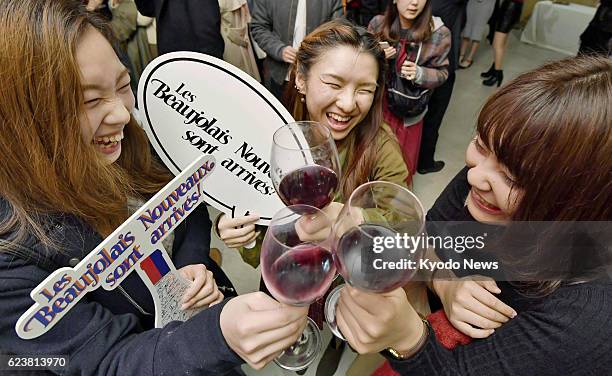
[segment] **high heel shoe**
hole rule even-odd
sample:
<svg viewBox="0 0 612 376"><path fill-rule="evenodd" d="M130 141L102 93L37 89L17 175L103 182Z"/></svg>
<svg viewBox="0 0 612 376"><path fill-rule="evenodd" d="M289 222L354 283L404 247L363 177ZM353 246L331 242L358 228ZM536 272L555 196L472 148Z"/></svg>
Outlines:
<svg viewBox="0 0 612 376"><path fill-rule="evenodd" d="M479 75L484 78L487 78L492 76L495 70L495 64L493 63L487 72L483 72Z"/></svg>
<svg viewBox="0 0 612 376"><path fill-rule="evenodd" d="M494 74L482 82L482 84L488 86L492 86L496 84L498 88L500 86L503 80L503 70L494 70Z"/></svg>

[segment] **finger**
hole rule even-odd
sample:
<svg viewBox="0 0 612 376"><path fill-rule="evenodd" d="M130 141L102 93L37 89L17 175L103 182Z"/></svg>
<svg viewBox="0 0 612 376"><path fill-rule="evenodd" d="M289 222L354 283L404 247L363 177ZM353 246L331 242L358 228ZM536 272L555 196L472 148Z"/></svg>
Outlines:
<svg viewBox="0 0 612 376"><path fill-rule="evenodd" d="M464 308L457 311L457 319L465 322L469 324L478 328L487 330L490 329L495 329L501 326L502 323L495 321L489 319L480 315L469 310Z"/></svg>
<svg viewBox="0 0 612 376"><path fill-rule="evenodd" d="M348 302L351 302L351 309L361 309L357 312L361 314L372 316L371 318L375 320L380 313L379 310L385 310L389 303L388 303L386 294L376 294L365 292L347 285L340 294L344 293Z"/></svg>
<svg viewBox="0 0 612 376"><path fill-rule="evenodd" d="M258 369L262 368L279 355L286 349L295 343L299 336L303 332L306 322L305 322L300 328L297 333L297 335L292 335L288 337L279 340L275 340L266 347L260 350L256 353L250 356L251 359L253 359L255 366L254 368Z"/></svg>
<svg viewBox="0 0 612 376"><path fill-rule="evenodd" d="M190 287L186 290L183 296L182 301L184 303L188 303L198 292L205 285L206 281L206 269L202 264L201 269L195 277L191 283Z"/></svg>
<svg viewBox="0 0 612 376"><path fill-rule="evenodd" d="M242 246L246 245L250 243L256 239L260 233L261 232L254 232L246 235L238 238L232 239L226 243L229 247L234 248L238 248Z"/></svg>
<svg viewBox="0 0 612 376"><path fill-rule="evenodd" d="M206 305L207 306L213 301L217 299L219 292L218 288L216 284L211 277L212 283L207 283L198 293L198 294L189 301L188 304L194 304L199 307Z"/></svg>
<svg viewBox="0 0 612 376"><path fill-rule="evenodd" d="M490 279L486 278L488 279L480 280L475 280L475 282L485 288L492 293L498 294L502 292L501 291L494 280Z"/></svg>
<svg viewBox="0 0 612 376"><path fill-rule="evenodd" d="M254 359L261 361L267 358L272 354L276 354L281 352L296 342L302 333L307 324L307 320L305 317L301 320L296 321L288 326L271 331L259 334L256 338L257 345L251 353Z"/></svg>
<svg viewBox="0 0 612 376"><path fill-rule="evenodd" d="M230 240L248 235L249 235L255 232L255 225L251 224L252 225L247 225L243 227L224 229L220 232L220 236L223 241Z"/></svg>
<svg viewBox="0 0 612 376"><path fill-rule="evenodd" d="M371 343L373 339L361 323L367 324L368 323L374 322L375 319L361 308L357 306L348 293L345 293L341 300L338 303L337 311L339 310L342 312L344 320L347 326L351 328L353 338L361 344ZM345 292L343 288L341 294Z"/></svg>
<svg viewBox="0 0 612 376"><path fill-rule="evenodd" d="M256 214L250 214L252 215L238 217L234 218L230 218L229 216L223 216L219 222L218 226L220 230L225 229L233 228L243 226L249 224L254 224L260 217Z"/></svg>
<svg viewBox="0 0 612 376"><path fill-rule="evenodd" d="M515 310L511 307L506 304L501 300L492 294L488 291L483 289L477 289L473 291L472 290L472 294L478 301L492 309L494 311L508 318L514 318L517 314Z"/></svg>
<svg viewBox="0 0 612 376"><path fill-rule="evenodd" d="M282 307L274 310L255 311L249 312L249 322L244 324L245 328L243 329L248 333L262 333L280 328L281 327L289 325L297 320L303 319L308 311L302 311L294 310L284 307Z"/></svg>
<svg viewBox="0 0 612 376"><path fill-rule="evenodd" d="M336 311L336 321L338 328L346 340L351 346L353 349L359 353L362 353L363 346L357 339L357 337L353 331L353 329L358 330L359 326L353 326L348 324L346 318L346 309L340 308L340 304L339 304Z"/></svg>
<svg viewBox="0 0 612 376"><path fill-rule="evenodd" d="M254 233L246 240L240 242L235 240L233 240L230 242L226 243L229 247L233 248L237 248L248 244L254 241L258 238L262 231L258 231Z"/></svg>
<svg viewBox="0 0 612 376"><path fill-rule="evenodd" d="M210 306L213 306L223 301L225 297L223 293L219 291L219 295L217 299L210 304Z"/></svg>
<svg viewBox="0 0 612 376"><path fill-rule="evenodd" d="M461 332L466 335L472 338L485 338L489 336L495 332L492 329L486 330L474 328L470 325L464 322L452 320L451 324Z"/></svg>

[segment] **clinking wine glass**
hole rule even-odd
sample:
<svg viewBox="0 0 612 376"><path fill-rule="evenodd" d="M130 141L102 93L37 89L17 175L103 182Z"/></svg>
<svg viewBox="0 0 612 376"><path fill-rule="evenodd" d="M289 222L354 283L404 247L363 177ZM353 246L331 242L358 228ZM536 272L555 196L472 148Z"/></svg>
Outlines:
<svg viewBox="0 0 612 376"><path fill-rule="evenodd" d="M287 206L294 205L306 205L321 209L333 201L340 177L340 166L338 153L334 141L328 128L320 123L309 121L298 121L279 128L274 134L271 155L271 179L278 195Z"/></svg>
<svg viewBox="0 0 612 376"><path fill-rule="evenodd" d="M415 195L407 189L391 182L373 181L361 185L353 192L341 211L334 224L331 236L331 241L334 258L338 272L349 285L373 293L386 293L404 285L412 279L417 271L418 260L422 257L426 249L425 218L423 206ZM340 285L329 294L324 309L326 320L333 333L339 338L344 339L337 326L336 317L336 309L341 290L345 285Z"/></svg>
<svg viewBox="0 0 612 376"><path fill-rule="evenodd" d="M274 215L267 230L262 246L260 259L263 280L270 293L281 303L297 306L307 306L323 296L330 286L335 274L335 267L329 243L332 221L320 210L312 206L302 205L284 207ZM314 322L308 317L308 323L298 341L281 353L274 361L281 367L293 371L304 369L315 359L321 348L321 333Z"/></svg>

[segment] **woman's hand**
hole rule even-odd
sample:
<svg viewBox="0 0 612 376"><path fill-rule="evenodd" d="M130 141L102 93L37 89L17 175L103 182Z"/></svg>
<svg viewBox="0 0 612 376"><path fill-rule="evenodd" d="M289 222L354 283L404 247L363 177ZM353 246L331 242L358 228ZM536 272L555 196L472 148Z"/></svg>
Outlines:
<svg viewBox="0 0 612 376"><path fill-rule="evenodd" d="M306 317L309 307L296 307L283 305L262 292L256 292L232 298L223 308L220 318L220 327L228 346L233 350L254 369L261 369L285 349L292 345L299 337L307 324Z"/></svg>
<svg viewBox="0 0 612 376"><path fill-rule="evenodd" d="M336 313L337 322L341 332L353 348L360 354L378 352L384 349L391 347L401 352L406 352L412 349L423 335L423 324L418 315L408 301L403 289L399 288L388 293L380 294L367 293L351 287L347 285L342 289Z"/></svg>
<svg viewBox="0 0 612 376"><path fill-rule="evenodd" d="M491 335L495 329L517 315L516 311L493 295L501 292L493 279L481 276L471 276L455 280L433 280L433 289L442 301L445 313L453 326L463 333L473 338L485 338Z"/></svg>
<svg viewBox="0 0 612 376"><path fill-rule="evenodd" d="M104 0L88 0L86 7L87 10L90 11L95 11L103 2L104 4Z"/></svg>
<svg viewBox="0 0 612 376"><path fill-rule="evenodd" d="M183 296L181 310L204 308L214 305L222 301L224 296L219 290L214 279L211 271L207 270L203 264L194 264L183 267L178 270L182 276L191 282L191 286L186 290Z"/></svg>
<svg viewBox="0 0 612 376"><path fill-rule="evenodd" d="M320 241L326 239L329 235L333 224L338 216L344 205L337 202L332 202L324 208L320 210L326 215L324 216L319 214L305 215L295 222L295 229L301 241Z"/></svg>
<svg viewBox="0 0 612 376"><path fill-rule="evenodd" d="M397 51L395 47L389 46L391 47L385 48L383 50L385 54L385 59L389 60L390 59L394 58L396 55Z"/></svg>
<svg viewBox="0 0 612 376"><path fill-rule="evenodd" d="M417 70L417 65L413 62L407 60L402 64L400 73L402 77L409 80L413 80L416 78Z"/></svg>
<svg viewBox="0 0 612 376"><path fill-rule="evenodd" d="M250 243L256 239L259 234L260 233L255 231L255 224L258 219L259 221L259 216L254 214L235 218L231 218L223 213L217 223L217 231L221 240L230 248L237 248Z"/></svg>

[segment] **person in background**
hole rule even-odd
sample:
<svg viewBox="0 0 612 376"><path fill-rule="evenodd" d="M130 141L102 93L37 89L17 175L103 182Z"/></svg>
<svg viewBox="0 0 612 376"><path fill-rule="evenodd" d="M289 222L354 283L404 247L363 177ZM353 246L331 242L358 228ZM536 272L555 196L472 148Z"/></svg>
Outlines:
<svg viewBox="0 0 612 376"><path fill-rule="evenodd" d="M462 35L463 39L461 45L459 60L459 68L464 69L468 68L472 65L474 57L480 45L485 29L487 23L493 12L495 5L495 0L469 0L466 13L466 24L463 30Z"/></svg>
<svg viewBox="0 0 612 376"><path fill-rule="evenodd" d="M537 247L513 248L521 256L499 253L501 270L515 270L512 275L524 284L497 282L500 288L488 287L517 313L506 313L509 317L498 319L497 305L469 297L473 305L464 307L458 326L478 339L450 350L443 347L437 336L417 314L401 288L387 294L371 294L347 287L342 291L336 317L340 330L354 349L360 353L383 351L395 372L401 375L428 375L452 372L458 375L482 374L487 375L605 375L612 366L611 345L612 280L610 275L609 222L612 217L612 187L611 183L612 115L612 61L604 57L586 57L553 62L521 75L489 98L479 115L476 136L466 151L466 167L449 184L427 215L428 221L476 221L512 230L514 222L545 221L552 225L552 221L571 223L575 230L579 221L598 221L601 239L590 237L593 224L573 234L555 233L552 246L538 239ZM466 298L456 294L459 281L433 281L433 288L447 306L464 305ZM452 250L446 255L438 254L442 260L461 259L463 255ZM552 265L563 265L570 268L555 275L548 274ZM544 280L533 280L534 273L550 277ZM449 319L453 321L455 311L451 308ZM566 244L565 251L560 251L559 244Z"/></svg>
<svg viewBox="0 0 612 376"><path fill-rule="evenodd" d="M581 42L579 50L579 54L592 53L597 53L605 55L609 52L608 42L612 39L612 0L600 0L596 13L587 27L580 37Z"/></svg>
<svg viewBox="0 0 612 376"><path fill-rule="evenodd" d="M448 77L446 81L433 92L428 104L428 111L423 120L423 128L419 154L419 158L417 171L421 174L437 172L443 169L445 165L443 161L436 161L434 158L439 132L445 113L450 102L455 80L455 72L458 66L458 62L460 43L460 37L465 15L466 4L467 0L431 0L432 10L433 15L441 18L444 24L451 32L451 48L448 57L449 61L448 70Z"/></svg>
<svg viewBox="0 0 612 376"><path fill-rule="evenodd" d="M227 62L246 72L258 81L261 81L254 53L249 34L249 25L251 21L251 17L248 5L246 0L219 0L219 4L221 15L221 33L223 37L225 45L225 49L223 59Z"/></svg>
<svg viewBox="0 0 612 376"><path fill-rule="evenodd" d="M263 81L266 88L278 99L282 98L288 78L289 66L295 62L295 56L303 38L321 24L338 17L342 14L342 0L256 0L252 11L253 15L251 30L253 37L259 46L267 55L264 61L264 74Z"/></svg>
<svg viewBox="0 0 612 376"><path fill-rule="evenodd" d="M192 282L184 298L184 309L209 307L185 322L174 321L161 328L153 328L153 303L147 288L135 272L130 275L116 289L109 291L99 288L87 294L47 333L29 340L19 338L15 329L16 321L33 303L31 292L57 269L74 266L129 217L128 198L148 198L159 191L173 176L150 155L146 135L130 114L134 104L127 71L112 48L112 32L105 21L75 0L22 0L0 2L0 47L4 53L0 57L6 91L0 97L0 152L5 156L0 167L0 326L0 353L41 356L62 354L70 358L63 373L85 375L160 375L177 374L210 375L225 374L245 361L257 368L262 367L297 339L305 324L306 309L285 306L258 292L225 301L204 266L192 262L201 258L198 248L173 243L172 259L181 274ZM196 221L189 233L199 233Z"/></svg>
<svg viewBox="0 0 612 376"><path fill-rule="evenodd" d="M505 53L507 48L508 38L508 34L520 19L523 7L523 0L504 0L495 16L495 33L493 39L494 62L489 70L480 75L486 79L481 83L486 86L500 86L503 80L503 62Z"/></svg>
<svg viewBox="0 0 612 376"><path fill-rule="evenodd" d="M384 15L375 16L370 23L369 29L377 34L380 39L391 44L385 51L386 58L392 62L389 69L393 69L392 74L415 85L419 88L432 90L443 84L448 76L448 54L451 47L451 37L450 32L438 17L432 17L431 5L429 0L394 0L387 8ZM423 123L422 119L427 111L427 106L421 112L408 117L403 117L395 113L388 105L388 99L384 108L384 120L394 131L400 144L405 162L411 174L409 180L416 171Z"/></svg>
<svg viewBox="0 0 612 376"><path fill-rule="evenodd" d="M157 30L157 43L159 55L175 51L188 51L199 52L223 59L224 43L221 33L221 16L218 2L214 0L186 0L176 1L154 0L135 0L138 10L142 15L155 18Z"/></svg>

